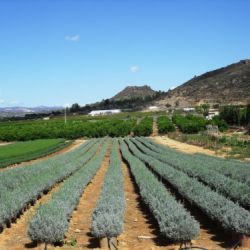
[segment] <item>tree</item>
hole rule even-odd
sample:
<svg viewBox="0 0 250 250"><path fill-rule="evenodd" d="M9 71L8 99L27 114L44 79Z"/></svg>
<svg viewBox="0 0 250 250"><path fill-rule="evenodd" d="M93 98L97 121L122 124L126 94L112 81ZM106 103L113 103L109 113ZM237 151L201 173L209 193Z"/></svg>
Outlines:
<svg viewBox="0 0 250 250"><path fill-rule="evenodd" d="M78 103L74 103L70 108L70 112L73 112L71 113L75 112L79 112L81 107L80 106Z"/></svg>
<svg viewBox="0 0 250 250"><path fill-rule="evenodd" d="M250 124L250 101L247 105L246 110L246 122L249 126Z"/></svg>
<svg viewBox="0 0 250 250"><path fill-rule="evenodd" d="M210 106L208 103L203 103L205 104L202 104L198 106L195 107L197 113L200 113L204 115L202 116L207 116L209 112Z"/></svg>
<svg viewBox="0 0 250 250"><path fill-rule="evenodd" d="M235 105L227 105L229 106L224 106L220 108L220 115L219 115L221 119L227 122L228 124L233 125L240 125L241 119L241 114L240 107Z"/></svg>

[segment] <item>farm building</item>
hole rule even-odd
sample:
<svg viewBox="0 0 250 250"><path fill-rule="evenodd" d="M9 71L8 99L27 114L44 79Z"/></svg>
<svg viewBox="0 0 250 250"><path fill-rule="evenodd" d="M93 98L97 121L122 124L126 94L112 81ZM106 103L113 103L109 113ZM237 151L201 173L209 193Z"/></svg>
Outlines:
<svg viewBox="0 0 250 250"><path fill-rule="evenodd" d="M147 108L149 109L147 110L154 111L159 110L159 107L157 106L151 106Z"/></svg>
<svg viewBox="0 0 250 250"><path fill-rule="evenodd" d="M183 108L183 111L186 112L191 112L195 111L195 108L185 107L187 108Z"/></svg>
<svg viewBox="0 0 250 250"><path fill-rule="evenodd" d="M90 112L89 115L93 116L104 115L109 115L121 113L121 110L119 109L115 109L111 110L95 110Z"/></svg>
<svg viewBox="0 0 250 250"><path fill-rule="evenodd" d="M209 109L208 115L206 117L207 120L211 120L214 116L218 116L219 114L219 110L217 109Z"/></svg>

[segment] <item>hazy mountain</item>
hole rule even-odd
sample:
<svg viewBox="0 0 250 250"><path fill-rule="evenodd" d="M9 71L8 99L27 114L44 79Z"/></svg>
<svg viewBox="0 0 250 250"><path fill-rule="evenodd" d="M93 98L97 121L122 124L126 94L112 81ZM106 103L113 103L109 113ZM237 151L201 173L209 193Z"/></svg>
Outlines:
<svg viewBox="0 0 250 250"><path fill-rule="evenodd" d="M30 107L21 107L17 106L15 107L0 107L0 117L14 117L12 116L21 117L26 115L24 114L39 113L45 113L49 112L63 109L63 107L57 107L59 106L51 107L46 106Z"/></svg>

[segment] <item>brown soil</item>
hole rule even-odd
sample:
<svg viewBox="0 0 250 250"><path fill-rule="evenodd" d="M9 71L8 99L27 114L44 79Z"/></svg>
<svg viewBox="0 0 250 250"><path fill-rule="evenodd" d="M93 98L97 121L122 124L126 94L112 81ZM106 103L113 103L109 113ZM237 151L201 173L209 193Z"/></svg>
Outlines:
<svg viewBox="0 0 250 250"><path fill-rule="evenodd" d="M153 124L153 131L152 136L158 136L158 130L157 121L154 117Z"/></svg>
<svg viewBox="0 0 250 250"><path fill-rule="evenodd" d="M180 151L191 154L199 153L204 154L220 157L224 157L223 155L219 155L214 151L197 146L188 144L171 139L169 137L165 136L156 136L151 138L159 144L165 145Z"/></svg>
<svg viewBox="0 0 250 250"><path fill-rule="evenodd" d="M75 149L80 146L80 145L86 141L87 140L79 139L77 140L76 140L69 145L62 149L51 154L38 158L33 160L27 161L20 163L11 165L5 168L0 168L0 171L4 171L8 169L22 166L31 165L35 163L40 162L40 161L48 159L57 155L69 152Z"/></svg>
<svg viewBox="0 0 250 250"><path fill-rule="evenodd" d="M64 250L72 249L72 246L70 244L73 240L77 240L77 245L73 247L73 249L80 250L97 248L98 250L99 245L99 241L91 236L91 230L92 214L99 196L106 172L108 168L109 162L109 157L111 148L111 144L107 151L101 167L91 182L86 188L81 198L76 210L74 211L73 216L70 222L69 229L65 239L66 243L62 247L58 247L54 248Z"/></svg>
<svg viewBox="0 0 250 250"><path fill-rule="evenodd" d="M63 181L61 183L55 186L51 191L36 202L34 206L32 206L23 213L19 219L17 219L16 223L11 224L11 228L6 228L0 235L0 250L28 250L26 249L40 250L41 248L32 244L27 234L28 223L35 213L36 209L41 205L45 203L51 198L52 194L60 189L61 185L63 185Z"/></svg>
<svg viewBox="0 0 250 250"><path fill-rule="evenodd" d="M161 239L158 238L159 233L156 225L149 213L145 208L140 200L140 196L137 191L129 170L125 163L123 163L124 187L125 190L126 206L124 221L124 232L118 237L119 245L119 250L128 250L132 249L141 250L151 250L166 249ZM140 238L140 236L145 236L150 238L144 239ZM174 249L173 247L169 249Z"/></svg>
<svg viewBox="0 0 250 250"><path fill-rule="evenodd" d="M4 146L12 143L10 142L0 142L0 146Z"/></svg>

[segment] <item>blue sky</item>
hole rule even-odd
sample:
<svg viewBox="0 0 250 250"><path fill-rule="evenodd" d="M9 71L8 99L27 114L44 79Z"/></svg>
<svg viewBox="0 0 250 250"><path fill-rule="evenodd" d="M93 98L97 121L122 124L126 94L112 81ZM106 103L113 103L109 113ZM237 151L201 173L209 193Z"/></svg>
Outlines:
<svg viewBox="0 0 250 250"><path fill-rule="evenodd" d="M181 84L194 76L250 57L250 1L244 0L125 0L0 0L0 106L22 105L26 106L71 104L75 102L82 104L89 103L110 97L128 85L142 85L147 84L156 90L167 90L172 87Z"/></svg>

